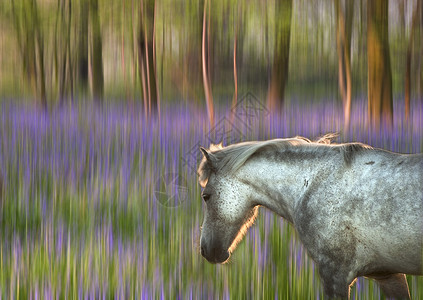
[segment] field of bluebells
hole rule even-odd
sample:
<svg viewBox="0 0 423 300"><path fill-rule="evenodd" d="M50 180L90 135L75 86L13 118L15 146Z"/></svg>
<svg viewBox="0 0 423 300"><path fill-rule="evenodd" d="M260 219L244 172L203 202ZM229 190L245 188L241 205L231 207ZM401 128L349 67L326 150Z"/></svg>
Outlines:
<svg viewBox="0 0 423 300"><path fill-rule="evenodd" d="M410 120L405 122L401 101L396 101L393 131L382 127L377 133L367 128L366 101L358 99L353 104L352 124L347 132L342 131L342 107L331 100L309 106L289 105L279 118L271 117L252 94L247 95L232 112L222 109L218 110L215 127L210 128L205 112L185 106L164 106L159 117L145 118L141 107L136 105L108 104L101 107L84 104L44 111L33 106L8 102L0 103L0 173L4 179L0 200L0 299L96 299L100 298L147 299L324 299L317 270L299 241L293 227L262 207L256 222L226 265L211 265L199 255L199 240L203 211L195 170L200 156L198 148L222 140L226 144L238 141L300 135L314 139L328 132L341 132L337 142L358 141L397 152L414 153L423 151L423 102L413 102ZM360 278L352 289L352 299L380 299L381 295L374 282ZM408 276L412 299L423 299L423 278Z"/></svg>

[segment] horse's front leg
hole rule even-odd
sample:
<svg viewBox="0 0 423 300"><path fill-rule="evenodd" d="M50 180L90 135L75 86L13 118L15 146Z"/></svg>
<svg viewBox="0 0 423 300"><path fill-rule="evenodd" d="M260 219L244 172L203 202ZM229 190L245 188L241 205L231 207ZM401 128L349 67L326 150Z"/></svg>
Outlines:
<svg viewBox="0 0 423 300"><path fill-rule="evenodd" d="M323 283L324 291L326 295L329 299L349 299L350 293L350 286L355 279L348 275L349 272L342 271L342 268L337 268L329 267L324 265L320 265L319 270L320 276Z"/></svg>
<svg viewBox="0 0 423 300"><path fill-rule="evenodd" d="M410 299L409 289L405 274L397 273L399 274L391 274L384 276L368 276L371 278L376 280L387 299Z"/></svg>

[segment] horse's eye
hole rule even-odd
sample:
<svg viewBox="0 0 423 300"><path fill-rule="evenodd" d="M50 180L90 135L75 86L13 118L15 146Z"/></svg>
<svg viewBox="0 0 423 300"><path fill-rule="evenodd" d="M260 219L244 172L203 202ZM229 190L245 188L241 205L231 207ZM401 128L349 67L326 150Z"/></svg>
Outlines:
<svg viewBox="0 0 423 300"><path fill-rule="evenodd" d="M205 202L207 202L210 198L210 194L202 194L202 197Z"/></svg>

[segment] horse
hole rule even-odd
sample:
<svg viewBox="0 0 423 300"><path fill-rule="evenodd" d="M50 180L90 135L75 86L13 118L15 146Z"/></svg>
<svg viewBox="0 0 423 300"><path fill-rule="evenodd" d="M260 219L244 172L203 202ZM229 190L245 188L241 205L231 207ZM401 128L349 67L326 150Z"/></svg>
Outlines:
<svg viewBox="0 0 423 300"><path fill-rule="evenodd" d="M198 168L199 182L202 188L202 196L206 209L201 231L200 246L201 255L210 263L226 263L256 217L260 206L270 209L293 225L301 241L318 268L325 294L330 298L350 299L350 288L358 277L362 276L376 280L386 297L397 299L410 299L410 294L405 274L422 275L423 211L423 154L400 154L376 148L360 143L349 143L337 144L331 142L332 136L326 136L314 142L302 137L236 143L225 147L212 144L209 149L200 147L203 156Z"/></svg>

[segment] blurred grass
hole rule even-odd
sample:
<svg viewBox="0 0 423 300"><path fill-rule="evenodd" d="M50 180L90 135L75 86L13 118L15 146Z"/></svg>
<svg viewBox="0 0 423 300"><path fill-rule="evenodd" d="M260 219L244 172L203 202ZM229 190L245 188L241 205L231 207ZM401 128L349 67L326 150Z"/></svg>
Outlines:
<svg viewBox="0 0 423 300"><path fill-rule="evenodd" d="M187 108L169 107L163 109L160 122L156 119L145 121L140 107L111 104L98 108L87 104L44 112L32 106L3 103L0 114L0 168L5 184L0 204L0 298L80 298L205 299L320 299L324 297L317 270L299 241L293 227L269 211L261 209L256 225L252 228L226 265L211 265L201 258L198 248L203 212L199 186L194 172L181 158L187 159L197 144L208 146L207 134L209 130L204 113ZM342 123L339 106L328 102L314 107L298 107L293 103L281 118L265 124L256 119L251 128L242 128L246 140L301 135L312 138L327 132L339 131ZM355 140L392 150L406 152L422 152L421 118L423 110L420 104L415 104L411 122L405 125L399 113L396 117L394 132L375 133L366 131L364 105L356 104L352 129L341 137L346 141ZM169 208L155 200L156 181L165 173L177 174L183 178L188 192L177 207ZM352 289L352 299L380 299L380 291L372 281L360 278ZM419 277L408 276L412 299L423 298L423 280Z"/></svg>

